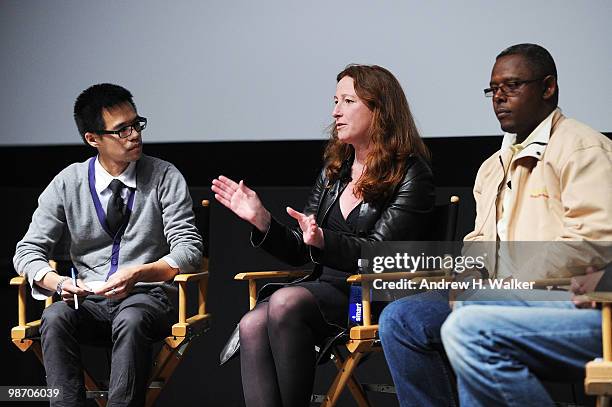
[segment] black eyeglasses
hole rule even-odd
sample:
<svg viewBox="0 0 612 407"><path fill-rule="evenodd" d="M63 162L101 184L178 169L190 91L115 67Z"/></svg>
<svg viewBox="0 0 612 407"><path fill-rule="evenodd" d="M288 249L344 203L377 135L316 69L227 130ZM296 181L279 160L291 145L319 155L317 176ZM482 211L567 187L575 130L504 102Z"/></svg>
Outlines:
<svg viewBox="0 0 612 407"><path fill-rule="evenodd" d="M511 81L503 83L484 89L484 93L485 97L492 97L496 94L498 90L501 90L501 93L506 96L516 96L519 92L522 85L533 82L540 81L545 78L535 78L537 79L525 80Z"/></svg>
<svg viewBox="0 0 612 407"><path fill-rule="evenodd" d="M139 133L146 128L147 123L147 119L139 116L133 123L123 127L118 130L96 130L91 132L100 135L115 134L122 138L126 138L131 135L133 130L137 131Z"/></svg>

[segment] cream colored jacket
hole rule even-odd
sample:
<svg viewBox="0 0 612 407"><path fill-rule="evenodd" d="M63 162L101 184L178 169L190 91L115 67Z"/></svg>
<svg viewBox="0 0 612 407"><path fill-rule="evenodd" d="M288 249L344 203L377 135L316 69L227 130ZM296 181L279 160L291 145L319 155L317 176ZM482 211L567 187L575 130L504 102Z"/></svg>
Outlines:
<svg viewBox="0 0 612 407"><path fill-rule="evenodd" d="M544 146L532 146L537 149L535 156L514 157L510 149L496 152L483 163L478 172L473 190L477 212L474 230L465 237L465 242L495 242L499 246L497 231L497 222L501 216L503 196L508 172L512 169L512 197L508 217L507 237L509 242L550 242L516 246L514 252L519 271L518 279L526 280L582 274L587 265L602 266L612 260L611 246L612 238L612 142L602 134L575 120L566 118L558 110L554 113L548 144ZM489 256L489 272L495 270L496 254ZM525 251L528 245L537 255Z"/></svg>

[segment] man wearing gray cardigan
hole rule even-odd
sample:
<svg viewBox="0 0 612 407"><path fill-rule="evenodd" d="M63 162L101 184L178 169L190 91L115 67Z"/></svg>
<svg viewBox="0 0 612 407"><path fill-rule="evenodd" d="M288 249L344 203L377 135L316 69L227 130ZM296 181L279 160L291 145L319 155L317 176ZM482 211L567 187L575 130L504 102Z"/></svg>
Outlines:
<svg viewBox="0 0 612 407"><path fill-rule="evenodd" d="M81 163L72 164L59 173L42 193L27 233L17 245L14 263L16 271L28 279L34 298L43 299L56 292L65 300L54 303L43 312L41 324L41 340L48 387L62 388L62 399L51 403L55 406L85 406L85 396L79 344L105 342L112 346L112 354L108 406L144 406L146 384L152 360L151 345L168 334L173 318L173 308L168 298L169 281L178 273L194 272L198 267L202 256L202 239L195 226L192 202L185 180L177 169L168 162L142 154L142 132L146 126L146 119L137 115L132 96L128 90L113 84L97 84L83 91L74 105L74 118L83 140L97 150L97 156ZM48 266L49 257L58 241L70 241L70 257L79 280L60 275Z"/></svg>

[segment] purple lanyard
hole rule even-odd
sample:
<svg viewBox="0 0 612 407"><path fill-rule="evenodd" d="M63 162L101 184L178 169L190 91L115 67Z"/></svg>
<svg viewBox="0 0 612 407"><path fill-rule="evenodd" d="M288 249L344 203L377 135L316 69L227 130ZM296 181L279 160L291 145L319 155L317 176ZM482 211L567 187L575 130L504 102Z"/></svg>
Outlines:
<svg viewBox="0 0 612 407"><path fill-rule="evenodd" d="M111 260L111 265L106 280L114 273L117 271L119 262L120 242L129 221L133 206L135 194L135 189L130 188L131 192L128 198L127 207L127 213L126 220L114 237L108 227L106 219L106 214L102 207L101 203L95 188L95 163L96 157L92 157L89 162L88 175L89 185L90 191L96 211L98 219L101 225L106 232L113 240Z"/></svg>

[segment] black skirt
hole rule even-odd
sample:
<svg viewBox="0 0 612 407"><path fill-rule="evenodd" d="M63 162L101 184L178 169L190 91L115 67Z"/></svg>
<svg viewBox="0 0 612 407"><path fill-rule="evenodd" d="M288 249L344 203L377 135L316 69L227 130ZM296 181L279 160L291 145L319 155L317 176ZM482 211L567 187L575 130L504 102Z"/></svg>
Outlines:
<svg viewBox="0 0 612 407"><path fill-rule="evenodd" d="M315 280L302 282L295 284L309 290L314 297L321 313L327 323L339 329L343 329L347 327L348 319L349 293L349 286L346 280L350 274L336 271L337 275L324 271L322 275Z"/></svg>

